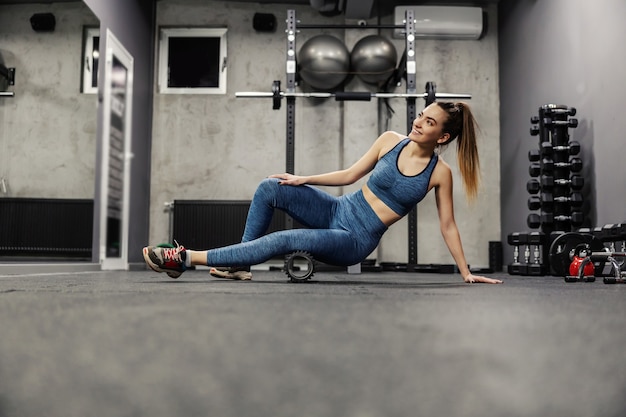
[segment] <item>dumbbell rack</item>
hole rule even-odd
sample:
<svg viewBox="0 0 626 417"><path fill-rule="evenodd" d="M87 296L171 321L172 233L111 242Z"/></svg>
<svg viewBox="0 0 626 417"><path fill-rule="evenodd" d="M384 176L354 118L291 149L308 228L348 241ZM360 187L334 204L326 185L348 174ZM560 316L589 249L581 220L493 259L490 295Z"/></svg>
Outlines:
<svg viewBox="0 0 626 417"><path fill-rule="evenodd" d="M582 225L584 218L581 208L584 199L580 191L585 183L583 177L577 174L582 170L582 160L576 156L580 153L580 143L570 140L568 129L578 127L578 120L570 117L576 115L576 109L564 105L546 104L539 108L539 114L531 118L530 136L539 136L539 148L528 153L530 163L529 173L532 178L527 182L527 191L531 194L528 200L528 207L531 212L527 218L527 224L530 229L541 229L536 232L516 232L508 236L508 244L514 247L514 260L508 269L510 275L545 275L550 272L549 258L548 253L551 242L560 234L571 231L575 227Z"/></svg>

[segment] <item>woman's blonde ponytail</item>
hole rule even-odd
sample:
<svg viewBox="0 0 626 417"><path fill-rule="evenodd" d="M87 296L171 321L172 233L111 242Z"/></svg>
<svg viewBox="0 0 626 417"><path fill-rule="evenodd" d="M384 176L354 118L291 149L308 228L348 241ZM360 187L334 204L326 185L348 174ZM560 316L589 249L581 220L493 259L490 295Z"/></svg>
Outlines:
<svg viewBox="0 0 626 417"><path fill-rule="evenodd" d="M464 188L468 199L471 203L476 199L480 183L480 164L477 146L477 124L470 108L466 103L460 102L456 103L436 102L442 109L446 111L449 117L443 125L443 132L451 134L448 143L457 138L457 156L459 169L463 180Z"/></svg>

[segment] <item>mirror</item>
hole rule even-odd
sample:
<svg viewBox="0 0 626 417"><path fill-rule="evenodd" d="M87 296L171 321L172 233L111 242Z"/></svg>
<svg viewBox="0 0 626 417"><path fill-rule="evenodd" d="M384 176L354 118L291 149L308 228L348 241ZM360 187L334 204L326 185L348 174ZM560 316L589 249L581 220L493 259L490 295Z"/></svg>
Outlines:
<svg viewBox="0 0 626 417"><path fill-rule="evenodd" d="M10 97L0 97L0 262L13 261L92 261L93 208L96 158L97 120L97 93L84 91L82 87L85 38L86 28L99 28L99 20L83 1L59 2L20 2L0 0L0 56L5 66L15 68L14 85L7 87L15 94ZM32 20L37 14L46 16L46 22ZM52 28L50 15L54 16Z"/></svg>

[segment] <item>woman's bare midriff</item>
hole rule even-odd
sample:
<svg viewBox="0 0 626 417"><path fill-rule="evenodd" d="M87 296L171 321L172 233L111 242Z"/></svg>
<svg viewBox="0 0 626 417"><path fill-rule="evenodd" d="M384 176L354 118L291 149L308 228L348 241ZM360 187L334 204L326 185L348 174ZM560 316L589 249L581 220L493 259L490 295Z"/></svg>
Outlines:
<svg viewBox="0 0 626 417"><path fill-rule="evenodd" d="M365 199L382 222L388 227L400 220L402 216L398 215L381 200L365 185L362 188L363 195Z"/></svg>

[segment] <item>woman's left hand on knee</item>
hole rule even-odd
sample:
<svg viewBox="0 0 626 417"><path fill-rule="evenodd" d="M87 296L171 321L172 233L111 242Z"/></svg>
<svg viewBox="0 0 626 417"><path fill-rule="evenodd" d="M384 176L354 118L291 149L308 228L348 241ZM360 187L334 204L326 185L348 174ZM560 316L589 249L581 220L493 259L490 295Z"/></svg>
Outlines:
<svg viewBox="0 0 626 417"><path fill-rule="evenodd" d="M293 175L294 174L285 173L283 174L274 174L269 176L268 178L274 178L279 179L279 185L290 185L295 186L305 184L305 177Z"/></svg>

